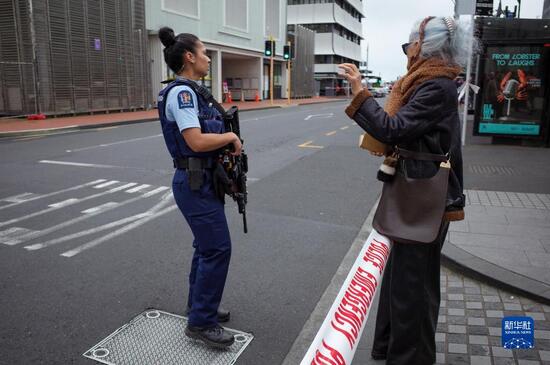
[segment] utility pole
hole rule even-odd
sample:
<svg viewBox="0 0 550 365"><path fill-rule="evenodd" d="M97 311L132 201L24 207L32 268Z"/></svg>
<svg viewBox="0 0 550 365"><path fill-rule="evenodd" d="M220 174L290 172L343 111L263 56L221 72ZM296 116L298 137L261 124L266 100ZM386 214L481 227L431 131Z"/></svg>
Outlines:
<svg viewBox="0 0 550 365"><path fill-rule="evenodd" d="M33 75L34 80L33 84L34 88L35 110L35 114L40 114L40 102L39 98L40 94L40 88L38 76L38 70L36 50L36 36L34 24L33 5L32 0L28 0L29 14L29 19L31 38L32 57Z"/></svg>
<svg viewBox="0 0 550 365"><path fill-rule="evenodd" d="M466 78L464 86L467 89L465 90L464 103L463 118L461 140L462 146L466 145L465 144L466 134L466 130L468 111L468 107L470 86L472 59L473 33L473 29L475 22L473 13L470 17L471 26L470 24L468 47L468 56L467 63Z"/></svg>
<svg viewBox="0 0 550 365"><path fill-rule="evenodd" d="M288 88L287 103L290 104L291 102L291 64L292 52L290 51L291 47L291 43L289 40L287 43L289 50L287 62L288 77L287 75Z"/></svg>
<svg viewBox="0 0 550 365"><path fill-rule="evenodd" d="M273 81L274 56L275 50L273 46L273 36L270 36L271 51L270 60L270 104L273 105L273 98L274 80Z"/></svg>

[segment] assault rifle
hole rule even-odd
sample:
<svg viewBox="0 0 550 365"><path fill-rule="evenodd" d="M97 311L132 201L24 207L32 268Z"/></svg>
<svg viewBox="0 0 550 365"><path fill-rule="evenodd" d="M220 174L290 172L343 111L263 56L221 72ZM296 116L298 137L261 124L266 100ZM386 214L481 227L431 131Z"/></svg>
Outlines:
<svg viewBox="0 0 550 365"><path fill-rule="evenodd" d="M233 184L230 195L237 203L239 213L243 215L243 219L244 233L247 233L246 207L247 201L247 184L246 186L248 167L248 159L243 147L240 156L234 156L230 153L235 149L232 144L225 147L223 154L223 167ZM238 109L236 106L232 106L223 116L224 124L226 132L232 132L236 134L243 145L244 143L240 133L240 127Z"/></svg>
<svg viewBox="0 0 550 365"><path fill-rule="evenodd" d="M233 145L231 144L222 149L221 154L221 159L224 170L231 183L231 188L226 191L237 203L239 212L243 217L244 233L247 233L246 205L247 203L247 184L246 186L248 167L248 159L243 147L240 156L233 156L231 153L234 149ZM240 140L242 145L244 142L240 133L240 127L238 109L236 106L232 106L227 112L220 103L216 101L208 89L189 80L185 82L197 93L204 97L211 105L217 109L223 117L225 132L232 132L236 134Z"/></svg>

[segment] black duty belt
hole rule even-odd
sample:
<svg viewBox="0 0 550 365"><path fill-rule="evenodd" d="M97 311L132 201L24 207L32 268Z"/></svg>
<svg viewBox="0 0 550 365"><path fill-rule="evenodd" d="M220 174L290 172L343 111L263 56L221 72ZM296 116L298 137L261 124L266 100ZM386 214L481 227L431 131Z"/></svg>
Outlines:
<svg viewBox="0 0 550 365"><path fill-rule="evenodd" d="M212 169L215 165L215 159L208 157L204 158L196 157L183 157L174 159L173 160L174 168L181 169L189 169L191 165L192 169Z"/></svg>

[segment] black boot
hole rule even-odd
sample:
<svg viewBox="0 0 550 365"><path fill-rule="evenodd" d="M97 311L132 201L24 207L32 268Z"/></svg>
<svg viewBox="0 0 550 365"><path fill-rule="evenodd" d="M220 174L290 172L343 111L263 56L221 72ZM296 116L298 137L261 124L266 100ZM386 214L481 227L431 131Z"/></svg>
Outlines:
<svg viewBox="0 0 550 365"><path fill-rule="evenodd" d="M195 327L188 325L185 330L185 333L188 337L200 340L207 344L209 346L217 348L226 348L230 346L234 343L234 336L227 331L222 327L218 325L214 327L209 328Z"/></svg>
<svg viewBox="0 0 550 365"><path fill-rule="evenodd" d="M222 309L223 308L218 308L217 315L217 321L221 323L228 322L230 319L230 311ZM188 316L191 308L189 307L188 306L185 312L185 315Z"/></svg>

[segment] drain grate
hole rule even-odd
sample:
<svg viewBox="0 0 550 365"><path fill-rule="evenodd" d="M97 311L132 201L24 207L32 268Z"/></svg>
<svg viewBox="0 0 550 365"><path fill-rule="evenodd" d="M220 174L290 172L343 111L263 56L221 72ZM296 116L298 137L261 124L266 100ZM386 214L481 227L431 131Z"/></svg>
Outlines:
<svg viewBox="0 0 550 365"><path fill-rule="evenodd" d="M471 173L483 175L505 175L510 176L516 174L514 168L505 166L483 165L469 165L468 168Z"/></svg>
<svg viewBox="0 0 550 365"><path fill-rule="evenodd" d="M150 309L140 314L83 354L86 357L104 364L117 365L135 365L139 364L172 365L228 365L233 364L253 339L253 334L227 328L235 337L235 341L232 346L224 350L213 349L196 340L190 339L183 333L187 323L187 318L158 310Z"/></svg>

